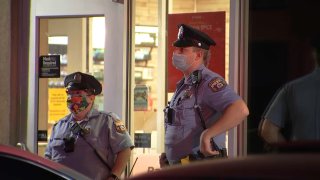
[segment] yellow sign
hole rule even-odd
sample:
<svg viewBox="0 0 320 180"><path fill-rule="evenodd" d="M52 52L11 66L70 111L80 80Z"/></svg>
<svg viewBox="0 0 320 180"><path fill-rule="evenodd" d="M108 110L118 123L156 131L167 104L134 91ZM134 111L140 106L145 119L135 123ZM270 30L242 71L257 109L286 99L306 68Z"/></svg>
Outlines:
<svg viewBox="0 0 320 180"><path fill-rule="evenodd" d="M67 101L66 103L67 97L65 88L49 88L49 96L48 100L49 110L48 117L49 115L48 121L51 122L56 122L60 119L69 114L69 111L67 107Z"/></svg>

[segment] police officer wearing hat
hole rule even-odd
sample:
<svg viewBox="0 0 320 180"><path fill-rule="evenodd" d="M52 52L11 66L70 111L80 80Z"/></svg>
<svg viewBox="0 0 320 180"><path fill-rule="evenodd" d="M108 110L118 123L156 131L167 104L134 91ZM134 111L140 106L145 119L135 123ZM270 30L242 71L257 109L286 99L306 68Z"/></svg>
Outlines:
<svg viewBox="0 0 320 180"><path fill-rule="evenodd" d="M170 165L175 164L182 164L187 161L198 160L204 159L210 156L217 156L224 145L225 142L213 143L218 140L219 135L225 133L227 130L236 126L240 123L248 116L249 112L246 104L232 89L220 75L212 71L207 68L210 58L210 47L216 45L215 41L206 34L192 27L182 23L179 27L178 39L172 45L176 47L173 54L172 61L173 65L184 74L184 78L177 83L176 90L172 98L165 109L165 152L160 157L160 163L161 167L167 161Z"/></svg>
<svg viewBox="0 0 320 180"><path fill-rule="evenodd" d="M66 87L67 99L67 104L70 111L70 114L61 119L53 126L52 133L45 152L45 157L70 167L84 174L93 179L117 179L122 173L131 154L131 150L134 146L126 129L124 124L115 113L107 113L98 111L93 108L95 96L101 93L102 87L99 81L93 76L79 72L75 72L67 76L64 81L64 86Z"/></svg>

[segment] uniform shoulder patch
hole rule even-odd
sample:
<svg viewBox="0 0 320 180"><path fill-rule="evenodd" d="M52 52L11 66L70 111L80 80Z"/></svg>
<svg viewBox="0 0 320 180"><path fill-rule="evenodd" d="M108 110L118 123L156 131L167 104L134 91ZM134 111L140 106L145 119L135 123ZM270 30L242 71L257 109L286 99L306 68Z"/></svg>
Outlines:
<svg viewBox="0 0 320 180"><path fill-rule="evenodd" d="M118 133L122 133L122 134L126 132L127 131L125 125L123 121L119 119L119 118L116 114L112 113L108 113L111 117L116 128L116 130Z"/></svg>
<svg viewBox="0 0 320 180"><path fill-rule="evenodd" d="M214 92L218 92L224 89L227 85L226 81L222 78L220 77L216 77L214 78L208 83L208 87Z"/></svg>
<svg viewBox="0 0 320 180"><path fill-rule="evenodd" d="M120 133L125 133L126 132L126 128L124 122L122 120L118 119L114 119L114 123L116 127L116 131Z"/></svg>

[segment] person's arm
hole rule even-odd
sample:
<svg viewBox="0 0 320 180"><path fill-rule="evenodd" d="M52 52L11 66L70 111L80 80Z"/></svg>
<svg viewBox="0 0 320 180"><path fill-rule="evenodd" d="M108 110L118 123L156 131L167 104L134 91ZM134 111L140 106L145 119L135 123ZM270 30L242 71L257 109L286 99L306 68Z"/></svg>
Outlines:
<svg viewBox="0 0 320 180"><path fill-rule="evenodd" d="M263 123L260 130L260 134L264 140L268 143L277 143L284 142L286 141L284 137L280 132L281 128L276 125L268 120L263 120Z"/></svg>
<svg viewBox="0 0 320 180"><path fill-rule="evenodd" d="M126 166L129 159L131 155L131 148L129 147L125 149L124 149L117 154L117 159L116 157L115 163L112 169L112 173L118 177L120 177Z"/></svg>
<svg viewBox="0 0 320 180"><path fill-rule="evenodd" d="M45 151L44 156L46 159L50 159L51 161L51 156L52 158L51 153L51 149L49 148L50 144L48 142L48 144Z"/></svg>
<svg viewBox="0 0 320 180"><path fill-rule="evenodd" d="M202 133L200 139L200 150L203 154L207 156L210 155L214 155L220 153L217 151L212 151L211 148L210 141L211 137L214 137L221 133L226 131L236 126L242 122L249 114L249 111L247 106L243 100L239 99L234 102L226 108L221 117L210 127L204 131Z"/></svg>
<svg viewBox="0 0 320 180"><path fill-rule="evenodd" d="M52 157L52 149L51 145L55 132L55 128L56 124L54 124L52 128L50 138L47 143L47 146L45 150L44 156L46 159L50 159L51 161Z"/></svg>
<svg viewBox="0 0 320 180"><path fill-rule="evenodd" d="M160 168L163 168L169 165L168 158L167 160L166 153L161 153L160 157L159 155L159 160Z"/></svg>

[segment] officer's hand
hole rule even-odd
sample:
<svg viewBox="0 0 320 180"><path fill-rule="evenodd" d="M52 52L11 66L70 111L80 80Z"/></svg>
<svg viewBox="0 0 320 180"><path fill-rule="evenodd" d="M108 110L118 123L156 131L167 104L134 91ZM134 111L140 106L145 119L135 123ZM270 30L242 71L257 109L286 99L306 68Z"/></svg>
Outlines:
<svg viewBox="0 0 320 180"><path fill-rule="evenodd" d="M211 137L208 135L208 131L207 129L203 131L200 137L200 151L203 155L207 156L218 155L220 151L212 150L210 141Z"/></svg>
<svg viewBox="0 0 320 180"><path fill-rule="evenodd" d="M161 153L160 157L159 155L159 160L160 168L162 168L169 165L169 162L168 161L165 153Z"/></svg>

